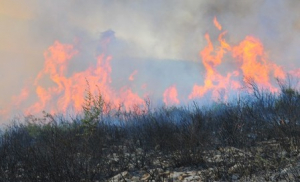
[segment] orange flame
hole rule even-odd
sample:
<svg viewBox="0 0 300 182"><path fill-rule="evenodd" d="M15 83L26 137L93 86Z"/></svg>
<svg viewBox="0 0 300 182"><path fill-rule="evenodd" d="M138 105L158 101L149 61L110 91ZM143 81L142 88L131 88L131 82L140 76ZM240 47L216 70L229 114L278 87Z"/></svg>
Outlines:
<svg viewBox="0 0 300 182"><path fill-rule="evenodd" d="M192 92L189 96L189 99L193 99L199 97L203 97L206 93L211 92L212 94L212 98L215 99L220 96L220 91L225 91L225 99L227 98L226 94L231 90L235 90L241 87L241 85L236 79L240 75L244 77L244 82L248 78L252 78L255 82L262 86L267 88L272 91L278 91L278 89L271 84L271 77L283 79L285 78L285 74L282 68L275 64L268 61L267 56L264 52L263 44L257 39L248 35L238 46L231 46L225 41L224 36L227 32L221 32L218 38L219 44L215 49L209 35L210 34L204 34L208 44L200 53L201 58L206 71L205 75L204 86L194 85ZM236 62L238 67L237 69L231 72L228 72L226 76L224 76L217 71L217 67L224 63L224 54L231 55ZM222 26L220 25L215 16L214 21L215 26L220 30L222 29Z"/></svg>
<svg viewBox="0 0 300 182"><path fill-rule="evenodd" d="M277 65L268 61L266 55L265 55L263 46L261 42L257 39L253 37L247 36L238 46L234 47L232 52L233 56L233 57L238 58L238 62L242 62L241 69L245 78L245 79L251 77L255 82L264 86L271 90L275 91L276 90L272 85L270 82L270 76L279 77L277 78L283 79L285 76L285 74L281 68ZM275 72L271 73L273 69L274 71Z"/></svg>
<svg viewBox="0 0 300 182"><path fill-rule="evenodd" d="M108 37L100 42L105 52L96 57L97 62L95 67L91 66L82 72L70 73L68 69L69 64L78 53L72 44L63 44L57 41L45 51L44 56L45 60L43 69L37 75L33 83L34 89L24 88L19 95L12 97L12 103L4 109L0 109L0 116L7 115L12 109L20 107L30 94L30 90L34 90L36 101L28 106L23 111L27 114L37 114L44 110L51 112L49 113L64 112L71 108L76 112L80 112L85 101L84 94L85 96L88 80L90 87L90 92L96 95L99 89L105 102L117 107L122 104L126 110L132 110L137 111L138 106L145 106L144 100L129 87L125 86L118 90L113 89L111 85L111 76L112 70L111 66L112 56L106 55L107 44L111 41ZM272 78L286 79L286 75L282 67L270 61L264 49L263 45L258 38L247 36L238 45L230 45L224 38L227 32L224 31L219 34L217 44L213 43L209 33L205 34L205 38L207 42L207 46L198 53L205 70L203 84L195 84L187 99L203 98L208 95L213 99L217 99L221 98L226 100L231 91L237 91L241 88L242 84L240 80L246 81L249 77L260 86L268 89L273 92L277 92L278 88L272 85ZM162 95L164 103L169 106L180 104L177 89L175 85L166 89ZM231 70L224 73L219 70L224 64L231 65ZM217 29L221 31L223 28L215 16L213 22ZM134 70L127 79L134 82L138 71ZM148 83L145 83L139 87L144 91L151 93L148 89ZM295 76L300 77L300 69L288 72Z"/></svg>
<svg viewBox="0 0 300 182"><path fill-rule="evenodd" d="M215 16L213 21L215 26L218 30L222 30L222 27L220 23L218 22L216 17Z"/></svg>
<svg viewBox="0 0 300 182"><path fill-rule="evenodd" d="M218 73L217 69L216 69L222 62L223 57L226 52L231 50L231 48L229 44L223 39L223 36L227 33L225 32L224 32L219 35L218 39L220 43L220 46L215 49L214 48L212 42L211 42L209 34L205 34L205 37L208 43L208 44L200 53L201 59L202 57L202 62L205 68L206 72L204 83L204 86L194 85L192 93L189 95L189 99L193 99L199 97L203 97L207 92L212 91L212 93L213 99L217 99L219 97L219 93L222 89L222 91L227 91L228 89L232 89L232 87L236 88L240 86L238 82L230 80L232 76L236 76L240 73L236 72L228 73L225 77Z"/></svg>
<svg viewBox="0 0 300 182"><path fill-rule="evenodd" d="M120 105L122 102L127 111L137 105L141 106L145 102L129 88L122 88L120 92L114 91L110 86L111 79L110 75L112 70L110 64L112 57L101 54L97 59L97 65L95 68L91 67L82 72L75 73L69 77L66 77L67 70L69 61L77 54L72 45L66 44L62 44L57 41L45 53L45 64L43 70L40 72L35 80L36 92L39 100L27 109L24 112L33 114L41 112L43 110L49 110L52 112L58 111L65 112L72 107L76 112L81 111L84 100L84 95L86 91L86 79L89 83L91 93L97 93L98 87L106 103L110 103L115 106ZM42 81L41 80L45 77L49 77L54 84L54 86L47 87L47 88L41 85Z"/></svg>
<svg viewBox="0 0 300 182"><path fill-rule="evenodd" d="M163 98L164 103L168 106L173 105L178 105L179 103L179 101L177 97L178 95L177 90L175 85L172 86L166 89L163 95L164 99Z"/></svg>

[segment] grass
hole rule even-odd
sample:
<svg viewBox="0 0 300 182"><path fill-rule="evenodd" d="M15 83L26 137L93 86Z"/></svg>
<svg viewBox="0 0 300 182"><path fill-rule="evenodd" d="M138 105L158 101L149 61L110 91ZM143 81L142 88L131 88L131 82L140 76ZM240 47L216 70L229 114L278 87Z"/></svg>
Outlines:
<svg viewBox="0 0 300 182"><path fill-rule="evenodd" d="M299 91L282 85L280 94L274 94L253 89L253 94L238 99L229 103L216 103L213 107L201 108L195 104L189 107L164 107L157 109L150 109L146 112L104 112L105 104L100 96L93 96L87 91L86 103L83 107L83 114L70 120L58 115L54 116L46 113L41 119L30 115L22 121L16 121L4 130L1 131L0 140L0 181L105 181L112 177L125 171L133 172L141 169L150 175L149 179L163 180L156 168L165 171L181 167L191 167L205 169L218 167L214 177L207 177L213 180L231 180L232 171L242 176L250 176L264 170L275 171L289 164L293 163L291 159L299 154L300 140L300 96ZM251 153L249 154L236 154L239 149ZM265 147L275 140L276 147ZM278 152L284 152L284 155L279 155Z"/></svg>

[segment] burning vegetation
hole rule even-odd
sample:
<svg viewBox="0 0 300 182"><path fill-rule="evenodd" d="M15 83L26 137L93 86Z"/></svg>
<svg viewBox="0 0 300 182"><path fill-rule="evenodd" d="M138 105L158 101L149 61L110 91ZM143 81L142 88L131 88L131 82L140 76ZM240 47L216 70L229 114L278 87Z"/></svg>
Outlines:
<svg viewBox="0 0 300 182"><path fill-rule="evenodd" d="M188 107L171 107L153 108L150 102L144 102L148 109L143 112L139 109L127 111L115 110L105 101L102 95L92 95L88 87L82 108L83 113L69 119L61 115L52 115L44 112L44 117L40 118L29 116L22 120L17 120L3 131L1 135L0 152L1 159L0 166L0 181L151 181L166 181L170 180L179 181L185 180L204 181L208 180L219 181L239 180L244 181L272 181L277 180L298 181L300 176L300 169L299 165L300 155L299 149L300 145L300 92L282 83L278 94L259 90L255 82L248 82L253 92L230 103L218 102L206 107L199 107L196 103Z"/></svg>
<svg viewBox="0 0 300 182"><path fill-rule="evenodd" d="M181 96L176 83L169 85L161 95L163 107L146 98L153 92L148 91L142 94L127 86L116 89L112 87L112 68L111 63L114 58L105 52L97 56L97 65L75 73L69 73L68 68L71 61L79 52L70 44L64 44L57 41L44 53L45 65L34 80L33 87L25 87L18 96L13 97L11 106L0 112L3 116L9 113L12 108L20 107L27 116L2 130L0 138L0 181L151 181L183 180L187 178L197 181L227 181L232 180L251 181L288 180L295 181L300 179L300 151L300 93L292 78L299 78L299 70L285 71L283 67L270 61L260 40L249 35L237 45L231 45L225 40L226 32L215 17L213 22L219 34L215 47L209 33L205 34L207 45L199 54L205 69L203 84L195 83L187 96ZM141 73L136 69L125 77L130 83L134 83ZM110 38L104 38L101 43L104 51L110 42ZM203 98L208 98L213 101L205 105L200 105ZM56 113L67 113L72 109L76 114L69 116ZM232 68L225 71L220 69L224 63ZM32 116L45 110L43 117ZM147 88L147 82L140 87ZM231 60L230 64L225 62Z"/></svg>
<svg viewBox="0 0 300 182"><path fill-rule="evenodd" d="M203 102L203 98L210 100L220 100L227 101L237 95L242 94L247 79L251 79L257 84L259 88L266 89L274 93L279 93L279 88L276 83L276 79L283 81L290 75L296 78L299 76L299 70L284 71L283 67L270 61L260 40L252 36L246 36L246 38L236 45L231 45L226 41L225 37L227 33L215 17L213 23L219 33L217 41L212 41L209 33L204 34L208 45L202 50L199 53L204 69L202 85L195 82L188 95L177 89L183 86L176 82L172 83L160 94L157 90L148 90L148 83L142 80L136 81L143 73L136 69L131 72L124 81L124 83L129 83L123 86L114 87L113 83L119 81L112 78L112 66L113 56L107 54L107 50L112 37L102 37L100 43L102 53L96 56L97 61L96 65L90 65L87 69L75 72L70 72L69 67L72 62L80 52L71 44L64 44L58 41L54 42L44 54L45 61L43 69L38 73L32 85L26 85L22 90L20 94L12 98L12 103L4 109L0 110L0 114L5 117L10 115L16 110L21 110L25 115L36 114L46 111L52 114L57 113L67 113L71 111L75 113L81 112L86 84L87 79L90 84L91 93L95 93L100 90L104 100L115 108L121 108L127 111L131 110L137 107L141 108L145 107L144 100L150 97L154 99L158 107L162 103L168 106L174 106L189 104L194 101L199 103ZM153 82L163 82L164 77ZM201 76L199 76L199 81L201 81Z"/></svg>

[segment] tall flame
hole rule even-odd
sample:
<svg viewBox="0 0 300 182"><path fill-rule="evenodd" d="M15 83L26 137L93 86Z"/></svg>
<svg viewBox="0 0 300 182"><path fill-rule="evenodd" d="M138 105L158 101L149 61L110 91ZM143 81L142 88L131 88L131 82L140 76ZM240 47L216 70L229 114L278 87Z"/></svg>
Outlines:
<svg viewBox="0 0 300 182"><path fill-rule="evenodd" d="M99 90L105 102L117 107L122 104L126 110L136 109L138 107L145 106L144 99L132 90L128 85L115 90L111 85L112 81L111 75L112 71L111 63L113 57L106 54L107 50L107 46L110 42L110 38L104 38L100 43L103 48L103 52L96 57L97 62L95 67L91 65L85 71L70 73L69 65L79 53L72 44L63 44L57 41L45 51L44 56L45 60L43 69L37 75L32 86L28 85L22 90L19 95L12 97L12 102L4 109L0 109L0 116L6 116L12 111L10 110L23 108L24 114L37 114L44 110L51 113L63 112L64 113L70 109L76 112L80 112L85 101L84 94L85 96L88 80L90 87L90 92L95 95ZM278 88L273 83L274 78L285 79L286 75L282 67L270 61L264 49L263 45L259 39L251 36L247 36L238 45L230 45L224 38L227 33L215 17L213 21L214 25L220 32L217 40L217 44L212 41L213 40L208 33L204 34L207 44L205 48L198 53L205 70L203 84L194 84L191 93L187 96L180 96L181 100L179 101L178 96L177 83L169 87L162 93L160 93L164 103L168 106L175 105L188 102L189 100L198 98L227 99L229 95L232 91L237 92L242 86L244 81L250 78L254 81L261 87L268 89L273 92L277 92ZM148 91L149 83L143 83L139 88L148 93L158 95L155 91ZM127 78L133 84L138 73L142 74L135 69ZM287 73L300 78L300 69L296 69ZM223 65L231 66L230 71L221 72ZM25 103L26 100L35 101L31 104Z"/></svg>
<svg viewBox="0 0 300 182"><path fill-rule="evenodd" d="M126 109L130 109L136 105L140 106L144 104L143 100L129 88L122 88L120 92L117 92L110 87L111 79L110 75L112 70L110 64L112 57L102 54L97 57L97 65L94 67L90 67L85 71L72 74L69 78L65 75L68 70L68 62L78 53L71 44L62 44L57 41L44 53L45 60L44 69L40 72L35 80L36 91L35 92L39 99L38 101L25 110L25 113L35 114L47 109L52 113L59 111L64 112L71 108L78 112L81 110L84 102L84 95L86 91L86 81L88 81L90 85L91 93L97 93L98 87L105 101L115 106L123 104ZM42 86L42 79L48 76L55 85L48 87Z"/></svg>
<svg viewBox="0 0 300 182"><path fill-rule="evenodd" d="M264 53L264 49L262 43L257 39L253 37L247 36L238 46L234 47L232 52L233 56L233 57L238 58L238 62L242 62L241 69L245 78L245 79L250 77L257 83L263 85L269 89L273 91L274 91L278 90L270 84L270 76L276 77L280 79L284 79L285 78L285 74L280 66L277 65L268 61L267 57Z"/></svg>
<svg viewBox="0 0 300 182"><path fill-rule="evenodd" d="M220 91L225 91L225 100L227 96L227 93L231 90L235 90L241 87L241 83L238 81L238 76L242 76L245 82L249 78L253 79L257 84L270 90L271 91L277 91L278 89L272 85L270 81L273 76L280 79L285 79L285 73L281 67L269 61L266 54L264 52L264 48L261 42L256 38L248 36L237 46L230 46L223 38L227 31L223 31L225 32L220 33L218 38L219 44L215 49L212 42L211 42L209 34L205 34L205 37L208 44L200 53L201 58L206 71L205 75L204 86L194 85L192 92L189 96L189 99L193 99L199 97L203 97L206 93L211 92L213 99L220 98ZM235 63L235 71L229 72L224 76L217 71L217 67L224 63L224 54L231 55ZM220 30L222 29L215 16L214 21L215 26Z"/></svg>

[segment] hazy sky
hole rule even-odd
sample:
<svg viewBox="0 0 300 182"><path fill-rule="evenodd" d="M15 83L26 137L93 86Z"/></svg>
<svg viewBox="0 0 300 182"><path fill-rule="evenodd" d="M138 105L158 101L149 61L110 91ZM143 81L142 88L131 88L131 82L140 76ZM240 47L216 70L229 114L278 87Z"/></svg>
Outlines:
<svg viewBox="0 0 300 182"><path fill-rule="evenodd" d="M72 65L73 70L79 70L86 65L90 65L99 50L98 41L106 34L112 34L114 40L109 50L115 60L127 60L139 62L151 62L153 69L145 69L141 63L138 68L144 70L149 76L144 76L146 80L156 74L155 70L160 74L165 71L167 75L179 71L169 78L165 78L164 84L158 89L164 90L174 80L182 78L181 82L185 82L191 78L190 85L197 81L191 80L203 76L203 66L199 57L199 51L207 45L204 34L208 33L216 39L218 32L212 22L215 15L227 32L226 38L229 43L236 44L249 35L259 38L263 42L266 52L271 60L284 66L287 70L300 67L300 53L299 49L300 39L300 1L268 0L245 0L241 1L235 0L163 0L124 0L120 1L108 0L54 0L48 1L28 0L24 1L16 0L0 0L0 83L1 87L0 94L0 110L7 108L14 95L20 94L22 88L32 84L35 78L44 65L44 52L56 41L67 44L73 44L82 53L76 59L85 60L78 65ZM125 62L115 63L115 72L123 73L121 64L126 64ZM189 92L193 88L186 88L185 92Z"/></svg>

